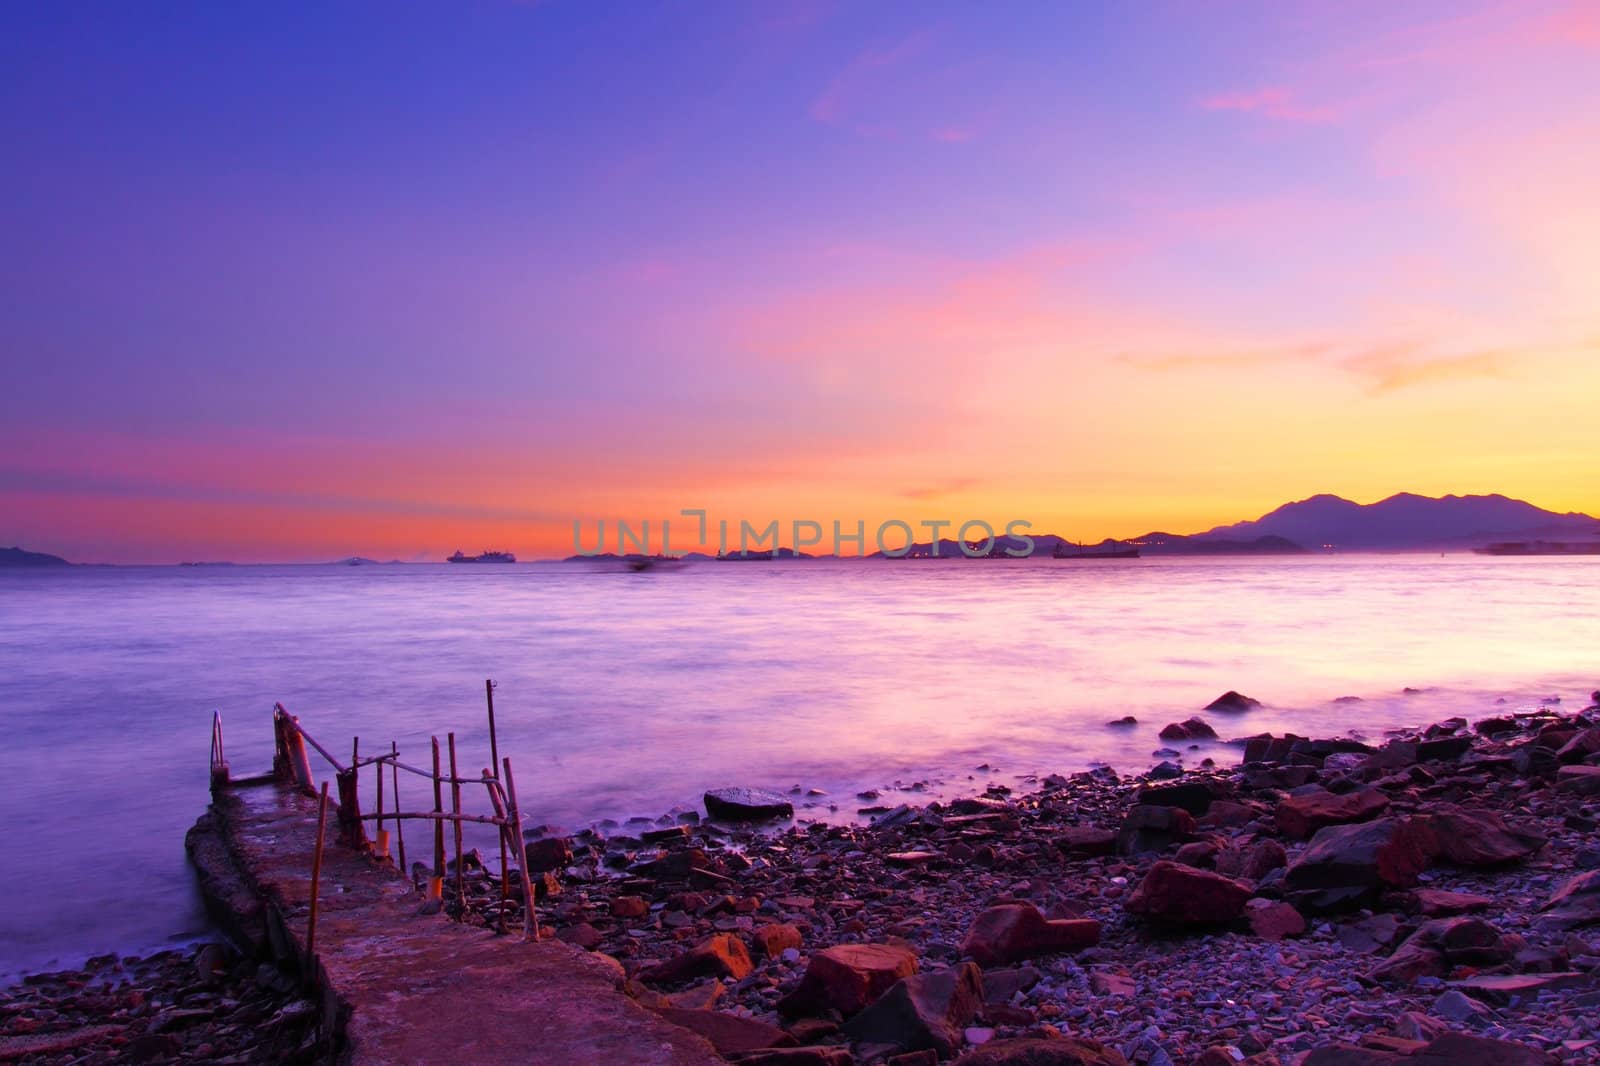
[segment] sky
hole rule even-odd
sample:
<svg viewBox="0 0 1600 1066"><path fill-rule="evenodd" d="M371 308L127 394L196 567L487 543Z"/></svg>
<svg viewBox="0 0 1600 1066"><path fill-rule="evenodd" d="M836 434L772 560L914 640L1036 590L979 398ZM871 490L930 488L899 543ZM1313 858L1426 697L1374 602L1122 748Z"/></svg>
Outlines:
<svg viewBox="0 0 1600 1066"><path fill-rule="evenodd" d="M557 557L571 552L574 523L658 520L701 508L715 521L1018 521L1078 539L1202 530L1325 491L1368 502L1394 493L1504 492L1558 511L1600 512L1600 26L1596 3L522 3L5 4L0 21L0 542L97 562L438 558L457 548Z"/></svg>

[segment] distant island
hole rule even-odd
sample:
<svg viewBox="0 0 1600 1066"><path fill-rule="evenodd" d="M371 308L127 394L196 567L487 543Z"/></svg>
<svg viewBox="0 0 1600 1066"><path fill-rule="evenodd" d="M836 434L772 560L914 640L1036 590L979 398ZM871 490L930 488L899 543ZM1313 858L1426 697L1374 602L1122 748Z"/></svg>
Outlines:
<svg viewBox="0 0 1600 1066"><path fill-rule="evenodd" d="M17 567L22 568L71 566L67 560L58 556L45 553L27 551L14 546L7 548L0 548L0 567Z"/></svg>

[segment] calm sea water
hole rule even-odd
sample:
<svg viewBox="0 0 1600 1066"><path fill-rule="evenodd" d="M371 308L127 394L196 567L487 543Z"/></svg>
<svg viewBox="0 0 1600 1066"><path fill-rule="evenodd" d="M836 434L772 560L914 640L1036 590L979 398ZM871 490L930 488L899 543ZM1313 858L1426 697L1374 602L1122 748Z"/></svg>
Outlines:
<svg viewBox="0 0 1600 1066"><path fill-rule="evenodd" d="M1233 687L1267 702L1261 711L1216 721L1224 737L1268 730L1367 734L1459 713L1474 717L1560 695L1571 707L1600 685L1600 560L1364 556L1283 560L704 564L641 574L576 565L68 569L60 572L0 572L0 758L9 891L0 915L0 975L74 963L91 952L147 950L204 927L181 846L184 831L205 806L210 714L222 711L235 773L267 768L271 755L270 707L280 700L341 756L357 734L366 750L394 739L410 759L425 761L429 734L456 730L466 768L488 765L482 680L495 677L502 753L514 756L524 805L536 820L570 826L694 806L703 788L726 784L826 790L811 816L855 817L858 790L883 788L884 802L960 791L1033 772L1076 771L1100 760L1131 772L1153 763L1157 730ZM1142 721L1138 731L1108 730L1105 721L1130 713ZM1237 759L1236 750L1216 745L1185 758Z"/></svg>

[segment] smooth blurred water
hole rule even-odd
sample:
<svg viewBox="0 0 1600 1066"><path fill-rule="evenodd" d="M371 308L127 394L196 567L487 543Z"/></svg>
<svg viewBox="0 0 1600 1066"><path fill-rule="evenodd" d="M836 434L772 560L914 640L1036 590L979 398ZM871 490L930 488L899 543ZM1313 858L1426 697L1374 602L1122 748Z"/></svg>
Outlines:
<svg viewBox="0 0 1600 1066"><path fill-rule="evenodd" d="M1600 559L1491 559L1460 555L1104 562L701 563L646 574L586 565L142 568L0 571L0 799L11 887L0 913L0 975L70 963L99 950L143 950L204 927L182 851L183 833L205 806L210 713L221 710L236 774L268 767L272 702L281 701L338 754L397 741L409 760L426 762L428 735L455 729L466 769L488 765L482 680L495 677L502 753L514 756L523 803L535 819L571 826L695 805L703 788L726 784L827 790L812 816L854 817L858 789L929 780L923 799L1030 772L1076 771L1099 759L1130 772L1151 764L1158 730L1234 687L1269 704L1249 715L1213 719L1225 737L1268 730L1368 734L1460 713L1472 717L1558 695L1574 705L1600 684ZM1136 731L1108 730L1104 721L1129 713L1142 721ZM1238 758L1235 749L1214 746L1186 757Z"/></svg>

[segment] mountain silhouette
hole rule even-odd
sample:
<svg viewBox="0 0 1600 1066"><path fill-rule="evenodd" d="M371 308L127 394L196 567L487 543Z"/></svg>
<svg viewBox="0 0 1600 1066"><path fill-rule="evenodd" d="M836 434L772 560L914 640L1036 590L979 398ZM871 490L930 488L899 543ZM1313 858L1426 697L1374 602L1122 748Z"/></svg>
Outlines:
<svg viewBox="0 0 1600 1066"><path fill-rule="evenodd" d="M1579 513L1556 513L1501 495L1427 497L1409 493L1401 493L1367 506L1334 495L1322 494L1284 505L1257 519L1219 527L1186 539L1196 542L1219 541L1247 541L1266 536L1278 537L1312 549L1328 546L1349 550L1395 550L1446 547L1467 547L1493 540L1545 538L1585 538L1600 535L1600 519Z"/></svg>

